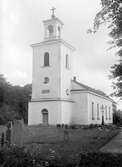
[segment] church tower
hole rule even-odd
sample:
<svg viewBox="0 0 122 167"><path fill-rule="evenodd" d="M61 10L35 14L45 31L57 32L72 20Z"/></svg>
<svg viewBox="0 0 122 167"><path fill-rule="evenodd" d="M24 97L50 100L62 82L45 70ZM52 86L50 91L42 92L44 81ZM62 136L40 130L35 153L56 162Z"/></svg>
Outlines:
<svg viewBox="0 0 122 167"><path fill-rule="evenodd" d="M70 124L71 120L72 110L72 105L73 101L72 101L70 92L71 88L72 70L72 64L73 58L72 60L73 51L76 49L69 44L63 40L62 41L61 36L63 25L62 21L55 16L54 12L55 8L52 8L52 14L50 19L46 20L43 21L44 27L44 38L42 42L34 44L31 45L33 50L33 61L32 84L32 95L31 100L29 103L28 119L28 123L29 125L36 124L52 125L61 124Z"/></svg>

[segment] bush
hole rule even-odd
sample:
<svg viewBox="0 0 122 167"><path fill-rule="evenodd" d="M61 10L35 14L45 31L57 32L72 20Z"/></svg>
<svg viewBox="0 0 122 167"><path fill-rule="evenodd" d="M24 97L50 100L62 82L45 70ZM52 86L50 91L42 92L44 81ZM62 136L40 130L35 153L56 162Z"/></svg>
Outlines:
<svg viewBox="0 0 122 167"><path fill-rule="evenodd" d="M80 167L121 167L122 161L122 154L117 154L97 152L88 152L82 153L79 155L79 159L72 161L72 160L65 162L65 166L64 163L61 158L58 158L55 154L53 150L52 151L49 157L48 154L46 159L42 159L42 155L38 152L38 154L29 153L25 148L12 147L8 149L3 148L5 149L0 150L0 166L9 167L77 167L75 166Z"/></svg>
<svg viewBox="0 0 122 167"><path fill-rule="evenodd" d="M27 167L32 166L32 156L28 153L24 152L23 148L12 147L8 149L4 149L0 150L0 166L4 164L4 167L14 167L12 166L17 167L24 167L22 166Z"/></svg>
<svg viewBox="0 0 122 167"><path fill-rule="evenodd" d="M91 124L87 127L92 128L96 128L101 126L102 125L95 124Z"/></svg>
<svg viewBox="0 0 122 167"><path fill-rule="evenodd" d="M61 124L57 124L56 126L57 128L61 128Z"/></svg>
<svg viewBox="0 0 122 167"><path fill-rule="evenodd" d="M63 129L65 125L63 124L61 124L61 126Z"/></svg>
<svg viewBox="0 0 122 167"><path fill-rule="evenodd" d="M64 125L65 129L68 129L68 125L66 124Z"/></svg>
<svg viewBox="0 0 122 167"><path fill-rule="evenodd" d="M63 166L60 161L57 157L52 158L51 155L49 158L47 155L47 159L42 159L42 155L39 154L41 153L36 154L30 153L25 148L21 148L15 147L14 146L10 148L5 148L0 150L0 167L4 166L5 167L63 167Z"/></svg>
<svg viewBox="0 0 122 167"><path fill-rule="evenodd" d="M113 122L115 125L122 126L122 112L121 114L122 111L118 111L114 113L113 116Z"/></svg>
<svg viewBox="0 0 122 167"><path fill-rule="evenodd" d="M78 127L77 126L72 124L71 126L70 124L70 128L73 129L77 129Z"/></svg>
<svg viewBox="0 0 122 167"><path fill-rule="evenodd" d="M96 153L92 152L91 153L87 153L81 154L80 158L81 158L79 165L79 167L121 167L122 163L122 154L113 153L115 154L109 153L104 153L100 152Z"/></svg>

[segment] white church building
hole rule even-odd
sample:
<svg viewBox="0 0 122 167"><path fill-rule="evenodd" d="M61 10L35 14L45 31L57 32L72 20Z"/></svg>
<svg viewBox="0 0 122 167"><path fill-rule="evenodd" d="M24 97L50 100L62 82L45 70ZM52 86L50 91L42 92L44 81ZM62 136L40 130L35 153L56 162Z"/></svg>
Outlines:
<svg viewBox="0 0 122 167"><path fill-rule="evenodd" d="M97 124L109 124L113 122L113 111L112 107L113 101L107 95L100 91L94 89L81 83L79 83L73 75L73 52L76 50L73 46L61 39L61 34L63 26L63 22L54 15L54 10L53 10L51 18L43 21L45 34L44 35L44 39L42 42L31 45L33 49L33 61L32 84L32 95L30 103L29 101L28 118L28 125L41 124L45 125L70 124L78 124L82 125Z"/></svg>

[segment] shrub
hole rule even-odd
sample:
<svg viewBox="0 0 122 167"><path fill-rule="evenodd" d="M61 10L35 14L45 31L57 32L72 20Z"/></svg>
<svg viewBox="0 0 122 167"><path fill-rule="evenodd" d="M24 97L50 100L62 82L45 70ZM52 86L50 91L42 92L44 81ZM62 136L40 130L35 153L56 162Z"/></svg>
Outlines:
<svg viewBox="0 0 122 167"><path fill-rule="evenodd" d="M57 128L61 128L61 124L57 124L56 126Z"/></svg>
<svg viewBox="0 0 122 167"><path fill-rule="evenodd" d="M72 124L71 126L70 124L70 128L73 129L77 129L77 126Z"/></svg>
<svg viewBox="0 0 122 167"><path fill-rule="evenodd" d="M27 167L32 166L32 157L29 153L25 153L23 149L23 148L12 147L8 149L4 149L0 150L0 165L3 165L4 163L4 167L14 167L12 166L17 167L24 167L22 166Z"/></svg>
<svg viewBox="0 0 122 167"><path fill-rule="evenodd" d="M64 128L64 126L66 125L62 124L61 127Z"/></svg>
<svg viewBox="0 0 122 167"><path fill-rule="evenodd" d="M64 125L65 129L68 129L68 125L66 124Z"/></svg>
<svg viewBox="0 0 122 167"><path fill-rule="evenodd" d="M4 166L5 167L63 167L63 166L60 160L56 157L55 156L52 160L51 158L47 156L47 159L42 159L42 155L40 153L36 154L30 153L25 148L21 148L15 147L14 146L10 148L5 148L0 150L0 167Z"/></svg>
<svg viewBox="0 0 122 167"><path fill-rule="evenodd" d="M91 167L121 167L122 161L122 154L117 153L111 154L113 153L92 152L88 152L82 153L80 154L78 159L72 161L72 159L69 161L64 162L62 158L61 160L53 150L51 150L51 153L48 157L48 154L46 159L42 159L42 155L38 152L38 154L33 154L28 152L25 148L12 147L8 149L3 148L5 149L0 150L0 166L9 167L50 167Z"/></svg>
<svg viewBox="0 0 122 167"><path fill-rule="evenodd" d="M91 124L87 127L91 128L95 128L100 126L97 124Z"/></svg>
<svg viewBox="0 0 122 167"><path fill-rule="evenodd" d="M118 111L114 113L113 116L113 122L115 125L122 126L122 115L121 111Z"/></svg>
<svg viewBox="0 0 122 167"><path fill-rule="evenodd" d="M81 154L80 158L81 158L79 165L79 167L84 167L82 166L87 167L121 167L122 161L122 154L113 153L115 154L110 153L94 152L90 152L92 153L87 153Z"/></svg>

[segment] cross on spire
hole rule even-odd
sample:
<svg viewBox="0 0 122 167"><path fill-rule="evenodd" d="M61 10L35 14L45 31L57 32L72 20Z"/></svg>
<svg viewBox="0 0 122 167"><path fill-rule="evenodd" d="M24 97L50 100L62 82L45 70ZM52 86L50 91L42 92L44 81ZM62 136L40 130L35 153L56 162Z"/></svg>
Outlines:
<svg viewBox="0 0 122 167"><path fill-rule="evenodd" d="M52 12L52 18L55 18L55 13L54 13L56 9L55 7L51 7L53 8L49 10L53 11Z"/></svg>

